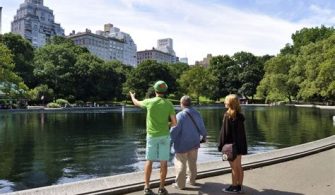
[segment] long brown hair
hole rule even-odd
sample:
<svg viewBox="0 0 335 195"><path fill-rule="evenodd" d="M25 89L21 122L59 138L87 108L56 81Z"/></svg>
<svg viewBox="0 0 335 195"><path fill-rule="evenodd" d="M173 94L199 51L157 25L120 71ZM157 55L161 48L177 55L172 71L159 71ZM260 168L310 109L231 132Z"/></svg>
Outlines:
<svg viewBox="0 0 335 195"><path fill-rule="evenodd" d="M242 110L241 109L238 97L234 94L229 94L231 95L226 96L225 101L225 105L226 105L228 109L227 112L226 112L229 117L230 118L235 119L237 114L238 113Z"/></svg>

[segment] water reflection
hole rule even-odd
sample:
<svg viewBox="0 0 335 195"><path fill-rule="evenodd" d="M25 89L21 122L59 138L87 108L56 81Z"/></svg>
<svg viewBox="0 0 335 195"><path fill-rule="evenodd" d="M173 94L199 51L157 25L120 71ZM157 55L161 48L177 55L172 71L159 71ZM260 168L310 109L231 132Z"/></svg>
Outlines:
<svg viewBox="0 0 335 195"><path fill-rule="evenodd" d="M86 113L82 111L67 113L0 113L0 193L56 184L78 181L86 179L138 171L143 169L145 160L145 113L138 109L125 108L117 112L98 112ZM265 107L244 107L243 111L246 117L246 128L250 153L257 153L299 144L323 138L335 134L335 128L332 118L335 112L311 108ZM199 151L199 162L220 160L220 155L217 151L216 145L222 119L224 107L208 107L199 109L204 118L209 135L207 143L203 144ZM168 165L172 165L172 155ZM158 162L153 166L158 167Z"/></svg>

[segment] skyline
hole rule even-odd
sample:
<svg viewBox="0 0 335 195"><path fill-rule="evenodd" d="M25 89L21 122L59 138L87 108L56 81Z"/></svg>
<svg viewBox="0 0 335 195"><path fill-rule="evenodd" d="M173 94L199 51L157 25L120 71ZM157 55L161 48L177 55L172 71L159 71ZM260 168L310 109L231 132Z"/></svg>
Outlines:
<svg viewBox="0 0 335 195"><path fill-rule="evenodd" d="M53 10L56 23L60 23L67 36L73 29L77 32L83 32L87 28L93 31L103 30L103 25L109 22L122 31L130 34L137 45L138 51L157 47L157 39L172 38L175 52L178 57L188 57L190 65L197 61L201 61L207 54L218 55L232 55L237 52L242 51L250 52L256 55L276 55L287 43L291 43L291 35L303 27L334 26L335 22L335 2L327 1L305 0L275 0L271 1L263 0L209 0L205 2L198 0L191 1L165 0L154 1L146 0L115 0L111 1L101 0L85 0L85 4L78 0L73 0L69 2L65 0L44 0L44 5ZM3 7L2 14L2 33L10 32L10 25L19 6L25 0L0 0L0 7Z"/></svg>

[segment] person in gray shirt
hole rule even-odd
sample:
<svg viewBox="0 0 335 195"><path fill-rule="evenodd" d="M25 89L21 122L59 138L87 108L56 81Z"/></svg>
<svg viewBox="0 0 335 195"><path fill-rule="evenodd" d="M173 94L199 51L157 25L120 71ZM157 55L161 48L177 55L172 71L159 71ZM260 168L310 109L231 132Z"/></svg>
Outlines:
<svg viewBox="0 0 335 195"><path fill-rule="evenodd" d="M173 148L175 152L175 157L174 161L176 177L173 186L178 189L184 189L186 185L186 177L187 163L189 171L187 181L191 185L195 185L195 182L197 174L197 164L196 164L198 153L198 149L200 146L200 142L205 142L207 134L203 120L199 112L191 107L191 98L188 96L183 96L180 101L180 105L183 110L177 114L177 125L171 128L170 131L171 140L173 144Z"/></svg>

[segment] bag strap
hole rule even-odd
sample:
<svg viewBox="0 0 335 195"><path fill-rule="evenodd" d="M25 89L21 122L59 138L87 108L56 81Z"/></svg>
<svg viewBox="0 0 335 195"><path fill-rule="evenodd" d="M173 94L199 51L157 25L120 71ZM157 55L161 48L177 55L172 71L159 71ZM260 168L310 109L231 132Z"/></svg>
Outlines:
<svg viewBox="0 0 335 195"><path fill-rule="evenodd" d="M186 111L184 111L190 118L195 126L199 134L201 135L200 130L196 123L194 119L190 113Z"/></svg>

